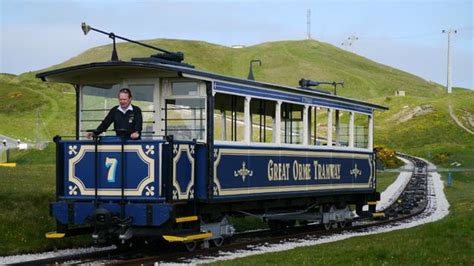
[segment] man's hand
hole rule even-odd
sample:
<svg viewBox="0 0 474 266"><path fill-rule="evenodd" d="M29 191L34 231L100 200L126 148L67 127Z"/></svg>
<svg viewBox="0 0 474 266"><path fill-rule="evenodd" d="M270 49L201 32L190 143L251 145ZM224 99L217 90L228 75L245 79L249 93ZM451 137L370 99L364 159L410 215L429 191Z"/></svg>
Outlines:
<svg viewBox="0 0 474 266"><path fill-rule="evenodd" d="M140 136L141 135L137 132L134 132L130 135L131 139L138 139Z"/></svg>
<svg viewBox="0 0 474 266"><path fill-rule="evenodd" d="M85 136L87 139L91 139L94 135L94 133L92 132L87 132L85 135Z"/></svg>

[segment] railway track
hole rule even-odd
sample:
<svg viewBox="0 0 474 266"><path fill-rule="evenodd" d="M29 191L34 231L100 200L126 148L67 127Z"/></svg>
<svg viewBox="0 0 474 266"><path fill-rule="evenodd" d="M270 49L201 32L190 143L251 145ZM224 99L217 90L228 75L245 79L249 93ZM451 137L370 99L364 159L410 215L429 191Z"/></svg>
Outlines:
<svg viewBox="0 0 474 266"><path fill-rule="evenodd" d="M378 212L378 218L366 217L359 217L355 219L351 226L326 231L320 224L312 224L287 228L278 231L268 229L237 233L222 246L218 247L209 245L202 249L197 249L190 254L182 245L173 245L162 243L155 243L147 245L133 247L129 249L117 249L95 252L22 262L22 265L29 265L67 263L97 263L104 262L110 264L130 265L143 264L153 264L157 262L184 263L198 257L214 257L224 253L230 253L236 250L248 249L253 246L265 244L270 245L303 238L319 238L332 236L347 232L362 232L371 230L376 227L395 225L418 216L424 212L429 202L428 175L427 163L420 159L403 154L397 155L411 161L414 165L412 176L398 198L389 206Z"/></svg>

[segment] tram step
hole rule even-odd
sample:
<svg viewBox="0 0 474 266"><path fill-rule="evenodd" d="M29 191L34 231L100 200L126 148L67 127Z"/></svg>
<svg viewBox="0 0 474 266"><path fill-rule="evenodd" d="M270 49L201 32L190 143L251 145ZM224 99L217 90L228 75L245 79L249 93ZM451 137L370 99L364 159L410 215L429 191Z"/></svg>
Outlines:
<svg viewBox="0 0 474 266"><path fill-rule="evenodd" d="M175 218L175 222L178 223L193 222L198 220L198 216L188 216L184 217L179 217Z"/></svg>
<svg viewBox="0 0 474 266"><path fill-rule="evenodd" d="M0 163L0 167L16 167L16 163Z"/></svg>
<svg viewBox="0 0 474 266"><path fill-rule="evenodd" d="M381 218L385 217L385 213L381 212L379 213L372 213L372 217L375 218Z"/></svg>
<svg viewBox="0 0 474 266"><path fill-rule="evenodd" d="M208 232L200 232L196 234L180 235L175 235L177 236L171 235L163 235L163 237L166 241L171 242L185 242L189 241L198 240L204 239L212 237L212 233Z"/></svg>
<svg viewBox="0 0 474 266"><path fill-rule="evenodd" d="M65 235L65 233L49 232L45 234L45 237L49 239L54 239L63 238Z"/></svg>

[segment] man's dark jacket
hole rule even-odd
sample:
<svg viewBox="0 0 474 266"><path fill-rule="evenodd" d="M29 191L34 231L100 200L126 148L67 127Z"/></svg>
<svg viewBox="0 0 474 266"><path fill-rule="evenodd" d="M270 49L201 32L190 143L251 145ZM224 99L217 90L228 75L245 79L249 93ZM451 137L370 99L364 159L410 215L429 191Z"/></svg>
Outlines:
<svg viewBox="0 0 474 266"><path fill-rule="evenodd" d="M143 119L141 110L138 106L132 105L133 111L127 110L125 114L119 110L119 105L112 108L97 129L98 133L99 134L106 131L109 126L114 122L114 129L117 135L121 135L120 134L119 130L123 130L127 131L126 136L130 137L131 133L135 132L139 133L141 138L142 125Z"/></svg>

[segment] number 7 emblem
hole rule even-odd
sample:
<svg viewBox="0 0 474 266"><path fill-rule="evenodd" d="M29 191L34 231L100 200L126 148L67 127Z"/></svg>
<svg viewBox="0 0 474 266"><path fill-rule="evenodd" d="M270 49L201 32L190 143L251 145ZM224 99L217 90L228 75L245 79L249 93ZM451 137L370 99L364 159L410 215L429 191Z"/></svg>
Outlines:
<svg viewBox="0 0 474 266"><path fill-rule="evenodd" d="M116 172L117 164L117 159L113 158L106 157L105 167L109 169L108 170L107 181L110 183L114 183L115 181Z"/></svg>

